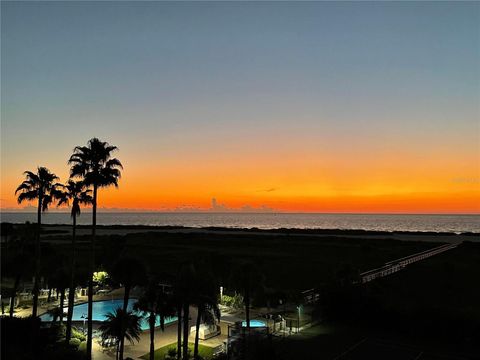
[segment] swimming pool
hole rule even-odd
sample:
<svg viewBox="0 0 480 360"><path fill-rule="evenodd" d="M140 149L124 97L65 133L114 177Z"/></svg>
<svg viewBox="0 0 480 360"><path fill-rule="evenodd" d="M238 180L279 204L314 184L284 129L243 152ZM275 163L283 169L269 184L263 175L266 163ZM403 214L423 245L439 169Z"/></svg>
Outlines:
<svg viewBox="0 0 480 360"><path fill-rule="evenodd" d="M250 320L250 327L265 327L267 326L265 321L261 320ZM246 327L247 326L247 322L246 321L242 321L242 327Z"/></svg>
<svg viewBox="0 0 480 360"><path fill-rule="evenodd" d="M92 305L93 311L93 321L106 321L106 314L113 311L117 308L123 308L123 299L116 299L114 300L94 301ZM73 321L83 321L87 316L88 310L88 303L83 303L74 306L73 311ZM142 317L141 322L141 329L144 330L149 329L148 321L145 317L146 313L140 312L135 312ZM53 315L46 313L40 316L40 320L48 322L53 320ZM132 310L134 305L137 301L137 299L129 299L127 310ZM165 318L165 324L167 324L177 320L177 317ZM160 326L160 318L157 316L156 322L156 326Z"/></svg>

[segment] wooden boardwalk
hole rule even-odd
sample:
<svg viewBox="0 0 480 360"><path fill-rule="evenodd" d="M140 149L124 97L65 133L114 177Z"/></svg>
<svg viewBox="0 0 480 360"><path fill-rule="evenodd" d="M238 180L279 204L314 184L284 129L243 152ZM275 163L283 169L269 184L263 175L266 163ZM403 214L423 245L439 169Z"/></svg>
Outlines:
<svg viewBox="0 0 480 360"><path fill-rule="evenodd" d="M374 269L364 272L359 275L361 283L366 283L371 281L397 272L401 270L407 266L411 264L425 259L452 249L457 247L457 244L446 244L418 253L401 258L385 263L385 265L379 268Z"/></svg>

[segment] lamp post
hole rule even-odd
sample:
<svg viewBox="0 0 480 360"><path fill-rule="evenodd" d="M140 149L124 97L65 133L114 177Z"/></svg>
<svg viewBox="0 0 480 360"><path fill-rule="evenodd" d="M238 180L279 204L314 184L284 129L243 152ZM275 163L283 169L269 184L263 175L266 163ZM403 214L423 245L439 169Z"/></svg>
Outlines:
<svg viewBox="0 0 480 360"><path fill-rule="evenodd" d="M82 320L83 318L83 334L85 334L85 326L86 318L87 320L86 314L82 314L81 317Z"/></svg>

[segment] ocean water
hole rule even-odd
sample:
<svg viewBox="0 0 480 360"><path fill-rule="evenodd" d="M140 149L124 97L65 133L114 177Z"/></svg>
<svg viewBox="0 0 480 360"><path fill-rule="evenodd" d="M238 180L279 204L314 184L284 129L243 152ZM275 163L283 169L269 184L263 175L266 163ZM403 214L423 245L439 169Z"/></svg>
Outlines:
<svg viewBox="0 0 480 360"><path fill-rule="evenodd" d="M450 215L358 214L276 213L215 213L211 212L197 213L136 212L132 213L120 212L99 212L97 216L97 224L102 225L143 225L166 226L204 227L257 228L261 229L292 228L305 229L309 228L326 229L356 229L382 231L421 231L444 232L471 232L480 233L480 215ZM0 214L1 222L24 223L25 221L36 222L36 213L4 212ZM70 213L48 212L42 216L42 222L46 224L71 224ZM84 212L78 219L78 224L87 225L91 223L91 213Z"/></svg>

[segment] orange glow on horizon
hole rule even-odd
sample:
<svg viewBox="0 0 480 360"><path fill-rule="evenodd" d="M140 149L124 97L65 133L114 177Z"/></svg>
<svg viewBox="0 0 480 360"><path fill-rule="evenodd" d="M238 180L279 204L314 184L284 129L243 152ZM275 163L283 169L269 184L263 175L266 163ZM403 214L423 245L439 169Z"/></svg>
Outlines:
<svg viewBox="0 0 480 360"><path fill-rule="evenodd" d="M267 208L280 212L387 213L480 213L480 177L478 173L479 164L473 148L455 152L437 150L430 152L400 147L396 151L360 148L341 151L321 152L308 144L291 142L282 149L278 146L261 151L253 145L220 151L216 149L188 152L181 148L172 156L165 156L151 161L151 149L140 152L133 146L118 144L121 150L116 155L125 166L118 188L101 189L99 193L99 208L111 208L156 211L205 211L211 209L211 199L215 198L229 210L241 210L246 206L255 209ZM14 190L23 179L22 172L27 169L35 169L38 158L10 161L7 172L3 170L1 186L1 209L20 209L31 204L17 205ZM63 152L52 154L54 161L44 163L64 181L68 176L68 169Z"/></svg>
<svg viewBox="0 0 480 360"><path fill-rule="evenodd" d="M179 181L167 178L154 185L142 176L129 178L125 175L120 182L119 189L111 188L99 190L99 209L108 208L155 211L202 211L211 210L211 199L215 198L230 211L235 210L240 211L245 206L259 210L263 207L279 212L365 213L462 213L480 214L480 192L474 178L459 178L438 184L436 188L428 188L428 181L418 184L416 192L414 184L402 181L376 184L372 182L357 180L357 188L348 182L340 182L337 187L328 182L305 181L296 183L287 181L278 181L272 186L265 186L263 180L257 187L249 180L247 175L222 184L222 178L199 177L195 179L182 177ZM10 183L2 182L2 209L14 208L19 209L32 204L17 204L13 194L16 186L22 179L19 175L18 180L10 179Z"/></svg>

